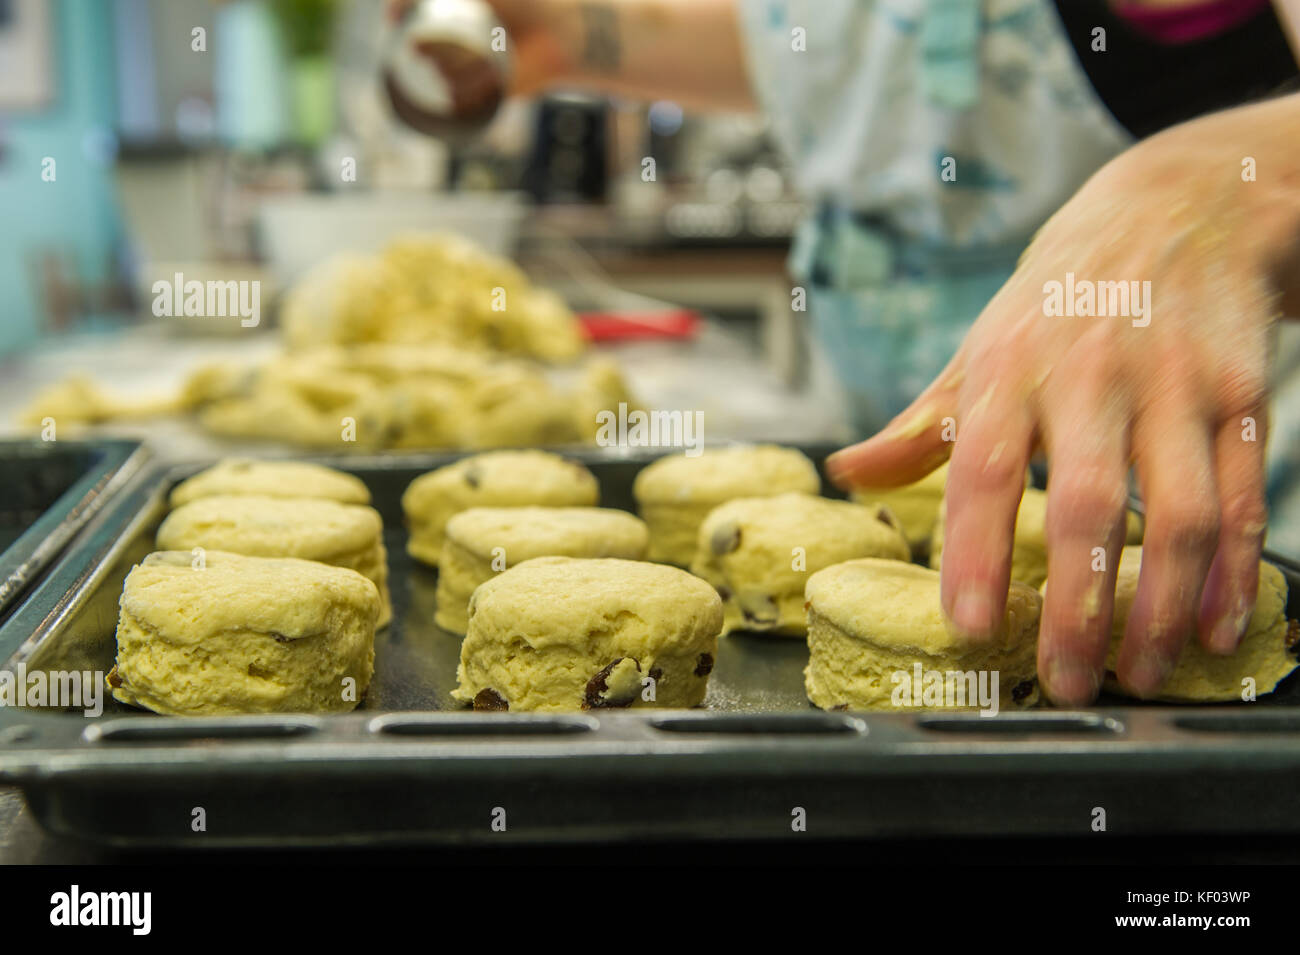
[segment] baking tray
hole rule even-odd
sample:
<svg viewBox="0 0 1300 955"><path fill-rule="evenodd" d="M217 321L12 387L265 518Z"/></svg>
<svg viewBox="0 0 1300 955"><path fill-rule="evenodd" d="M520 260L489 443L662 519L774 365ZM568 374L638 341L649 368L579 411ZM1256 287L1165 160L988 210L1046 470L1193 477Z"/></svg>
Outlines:
<svg viewBox="0 0 1300 955"><path fill-rule="evenodd" d="M138 442L126 440L76 441L0 440L0 565L0 618L111 495L113 491L149 457Z"/></svg>
<svg viewBox="0 0 1300 955"><path fill-rule="evenodd" d="M436 573L406 558L399 497L412 477L456 459L456 455L315 459L365 479L386 522L395 621L377 639L375 678L362 708L347 715L177 719L134 711L107 700L102 716L0 707L0 782L21 786L36 820L52 832L122 847L527 843L980 835L1069 835L1095 839L1096 808L1104 809L1109 834L1300 832L1294 796L1300 777L1300 683L1294 678L1259 703L1188 708L1138 705L1109 698L1093 709L1009 712L990 719L974 713L824 713L809 707L801 687L806 648L800 641L737 635L722 639L704 708L542 715L468 712L450 700L460 639L432 625ZM102 510L0 630L0 658L12 667L107 670L112 662L118 598L126 571L148 551L170 487L194 468L142 472ZM569 451L596 472L606 506L631 508L631 480L652 455ZM1279 559L1293 591L1289 613L1297 615L1297 567ZM830 448L805 448L819 462ZM192 828L201 807L207 828Z"/></svg>

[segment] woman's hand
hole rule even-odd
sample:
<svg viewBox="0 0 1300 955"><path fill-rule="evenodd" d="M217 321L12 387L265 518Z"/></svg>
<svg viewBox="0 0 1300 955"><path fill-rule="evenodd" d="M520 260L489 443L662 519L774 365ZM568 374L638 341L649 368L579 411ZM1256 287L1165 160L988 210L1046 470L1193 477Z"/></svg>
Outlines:
<svg viewBox="0 0 1300 955"><path fill-rule="evenodd" d="M1300 99L1292 97L1197 120L1143 142L1104 167L1039 231L1015 273L984 310L949 366L916 402L879 434L830 458L830 474L839 484L885 486L915 481L950 456L941 590L944 609L958 629L977 638L992 631L1005 609L1013 528L1026 465L1039 444L1051 460L1047 530L1050 564L1038 659L1040 676L1051 699L1068 706L1089 703L1099 691L1110 634L1117 563L1124 538L1128 468L1134 464L1146 506L1146 530L1140 582L1117 665L1117 677L1128 690L1144 697L1157 694L1193 631L1211 653L1233 653L1253 608L1265 527L1264 458L1271 326L1279 316L1280 289L1274 278L1281 250L1293 244L1300 215L1300 165L1292 145L1300 136ZM1256 181L1243 178L1247 157L1255 160ZM1098 293L1089 307L1084 287Z"/></svg>

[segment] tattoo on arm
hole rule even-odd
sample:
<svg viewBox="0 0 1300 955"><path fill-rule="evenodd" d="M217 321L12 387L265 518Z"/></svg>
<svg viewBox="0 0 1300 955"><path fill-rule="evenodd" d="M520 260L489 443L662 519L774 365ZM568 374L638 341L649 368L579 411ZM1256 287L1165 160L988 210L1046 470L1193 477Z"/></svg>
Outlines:
<svg viewBox="0 0 1300 955"><path fill-rule="evenodd" d="M580 10L583 23L585 40L582 59L584 64L598 71L609 73L617 72L621 65L622 52L619 34L618 12L610 3L581 3Z"/></svg>

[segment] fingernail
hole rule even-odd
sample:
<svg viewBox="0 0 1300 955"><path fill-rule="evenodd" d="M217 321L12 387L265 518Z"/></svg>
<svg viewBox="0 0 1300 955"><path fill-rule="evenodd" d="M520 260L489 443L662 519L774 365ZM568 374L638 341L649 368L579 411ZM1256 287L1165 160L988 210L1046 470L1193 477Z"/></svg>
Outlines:
<svg viewBox="0 0 1300 955"><path fill-rule="evenodd" d="M1069 659L1056 659L1048 664L1045 674L1045 691L1053 703L1071 706L1089 705L1096 697L1100 687L1101 675L1096 669L1081 662Z"/></svg>
<svg viewBox="0 0 1300 955"><path fill-rule="evenodd" d="M1125 684L1127 689L1141 697L1153 697L1160 691L1173 669L1175 661L1159 656L1147 656L1138 661Z"/></svg>
<svg viewBox="0 0 1300 955"><path fill-rule="evenodd" d="M982 635L993 629L993 602L986 590L975 588L968 588L959 592L953 604L951 619L959 631L971 635Z"/></svg>
<svg viewBox="0 0 1300 955"><path fill-rule="evenodd" d="M1237 623L1231 616L1225 616L1212 629L1207 648L1211 654L1230 655L1236 651L1241 635L1241 631L1238 627Z"/></svg>

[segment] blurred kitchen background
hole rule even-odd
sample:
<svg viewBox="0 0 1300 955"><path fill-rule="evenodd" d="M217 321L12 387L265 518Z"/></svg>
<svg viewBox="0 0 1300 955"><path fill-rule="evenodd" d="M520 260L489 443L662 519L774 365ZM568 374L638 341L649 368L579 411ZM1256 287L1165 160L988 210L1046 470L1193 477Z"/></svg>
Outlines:
<svg viewBox="0 0 1300 955"><path fill-rule="evenodd" d="M270 348L276 298L310 267L340 250L376 251L394 236L414 230L455 231L517 262L534 282L558 290L576 311L686 308L704 319L691 337L632 340L606 346L646 406L706 409L706 436L816 441L848 435L829 374L807 344L784 264L791 234L805 210L759 114L686 114L675 102L628 102L572 94L508 102L482 136L453 145L413 132L395 119L380 80L388 29L382 0L0 0L0 409L6 432L30 394L62 376L84 371L117 388L164 391L203 359ZM260 279L265 320L255 329L237 322L153 317L151 283L177 272L189 278ZM653 182L642 176L646 156L656 162ZM355 158L355 182L339 174Z"/></svg>

